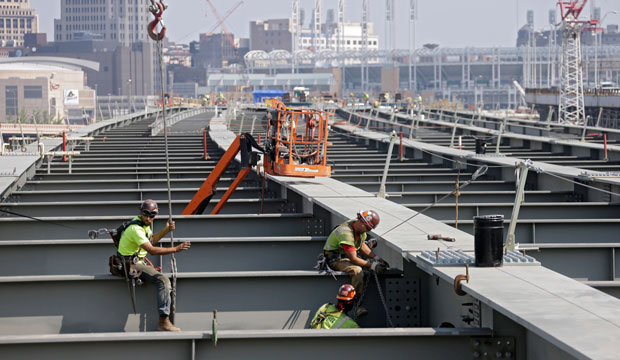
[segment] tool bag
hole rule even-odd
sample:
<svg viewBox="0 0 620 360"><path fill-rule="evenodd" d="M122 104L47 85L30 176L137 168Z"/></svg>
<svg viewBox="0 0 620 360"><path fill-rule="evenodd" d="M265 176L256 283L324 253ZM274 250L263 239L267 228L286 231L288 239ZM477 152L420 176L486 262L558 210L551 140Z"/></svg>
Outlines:
<svg viewBox="0 0 620 360"><path fill-rule="evenodd" d="M117 276L125 278L125 267L127 270L127 277L131 279L132 278L138 278L142 275L142 271L138 270L135 265L137 261L137 256L123 256L117 253L109 257L109 269L111 274Z"/></svg>
<svg viewBox="0 0 620 360"><path fill-rule="evenodd" d="M328 259L326 257L322 252L317 258L317 264L312 268L316 270L321 274L326 274L331 275L336 281L336 277L333 270L329 267L328 263Z"/></svg>

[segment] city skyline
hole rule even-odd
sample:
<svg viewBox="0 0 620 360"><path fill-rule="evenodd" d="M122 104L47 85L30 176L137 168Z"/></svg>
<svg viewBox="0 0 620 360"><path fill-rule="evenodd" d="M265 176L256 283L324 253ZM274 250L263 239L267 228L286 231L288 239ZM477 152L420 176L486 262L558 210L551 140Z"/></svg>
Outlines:
<svg viewBox="0 0 620 360"><path fill-rule="evenodd" d="M433 2L418 0L419 16L416 25L416 48L428 43L435 43L445 47L515 47L518 29L526 23L526 12L531 8L535 13L535 26L536 30L549 29L548 18L548 11L556 7L557 0L471 0L466 2L461 0L442 0ZM171 41L185 43L198 39L198 34L206 32L216 24L216 18L205 0L183 0L183 7L180 1L168 1L170 7L163 16L168 28L168 36ZM225 23L229 31L240 37L249 37L249 21L291 17L291 0L269 0L269 7L256 0L245 0L243 5L232 14ZM39 15L40 31L48 34L48 40L53 41L53 19L59 17L60 9L59 0L31 0L32 5ZM409 43L409 0L396 0L395 4L396 16L396 29L405 29L396 33L396 47L407 48ZM370 0L371 13L369 18L375 25L375 33L379 36L381 44L385 44L385 2L381 0ZM615 9L619 14L610 14L605 20L604 26L620 23L620 5L617 0L596 0L596 6L600 7L603 15ZM361 0L347 0L345 18L349 22L359 22L361 18ZM211 0L221 15L225 13L237 2L228 0ZM301 6L305 11L305 27L309 25L314 0L301 0ZM337 9L338 0L323 0L323 19L326 18L327 9ZM591 5L589 1L582 17L589 17ZM490 29L501 29L494 32ZM46 14L45 18L40 14Z"/></svg>

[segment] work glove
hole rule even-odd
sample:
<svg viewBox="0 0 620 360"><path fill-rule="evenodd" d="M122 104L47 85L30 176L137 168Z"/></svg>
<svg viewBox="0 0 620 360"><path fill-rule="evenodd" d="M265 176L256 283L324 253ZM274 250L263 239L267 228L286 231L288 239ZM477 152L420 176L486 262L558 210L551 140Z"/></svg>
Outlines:
<svg viewBox="0 0 620 360"><path fill-rule="evenodd" d="M375 248L377 245L377 240L373 238L370 238L365 241L365 242L367 246L371 249Z"/></svg>
<svg viewBox="0 0 620 360"><path fill-rule="evenodd" d="M375 257L375 260L385 267L386 269L390 268L390 266L388 262L383 259L379 257Z"/></svg>
<svg viewBox="0 0 620 360"><path fill-rule="evenodd" d="M369 260L371 263L371 267L370 269L378 274L382 274L387 268L383 263L374 259Z"/></svg>

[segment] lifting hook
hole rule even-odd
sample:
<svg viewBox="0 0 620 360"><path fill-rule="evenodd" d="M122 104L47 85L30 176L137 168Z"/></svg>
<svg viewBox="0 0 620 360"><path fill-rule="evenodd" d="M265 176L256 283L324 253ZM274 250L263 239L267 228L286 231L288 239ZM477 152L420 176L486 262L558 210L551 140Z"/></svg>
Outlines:
<svg viewBox="0 0 620 360"><path fill-rule="evenodd" d="M463 291L461 287L461 283L464 279L468 284L469 282L469 277L470 279L469 272L469 264L466 264L466 275L462 275L462 274L456 276L454 282L454 291L455 291L457 295L462 296L466 295L466 292Z"/></svg>
<svg viewBox="0 0 620 360"><path fill-rule="evenodd" d="M149 5L149 11L154 15L155 19L148 24L147 28L148 34L151 39L155 41L159 41L164 39L166 34L166 26L161 18L164 12L169 6L163 1L159 1L151 0L151 5ZM156 30L158 24L161 24L161 30L157 33Z"/></svg>

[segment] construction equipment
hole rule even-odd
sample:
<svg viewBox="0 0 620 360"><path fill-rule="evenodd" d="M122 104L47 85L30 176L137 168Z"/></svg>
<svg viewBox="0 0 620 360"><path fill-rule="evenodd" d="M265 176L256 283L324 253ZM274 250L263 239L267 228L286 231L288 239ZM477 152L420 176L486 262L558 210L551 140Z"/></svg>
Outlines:
<svg viewBox="0 0 620 360"><path fill-rule="evenodd" d="M558 117L559 122L578 125L586 122L584 99L581 36L582 31L587 30L595 32L602 29L598 28L599 21L595 19L585 20L578 20L588 0L566 0L556 2L560 9L562 20L560 24L562 32L562 46L563 52L562 56L561 77L560 97Z"/></svg>
<svg viewBox="0 0 620 360"><path fill-rule="evenodd" d="M252 166L256 165L258 161L258 154L251 151L253 147L264 153L265 151L260 147L251 134L245 133L237 136L216 165L214 169L210 174L181 214L188 215L202 214L210 201L215 192L215 188L221 176L240 151L241 153L241 169L233 182L210 214L218 214L239 185L251 170Z"/></svg>
<svg viewBox="0 0 620 360"><path fill-rule="evenodd" d="M267 106L277 111L277 115L272 117L268 122L267 141L265 148L264 168L266 173L275 175L305 177L326 176L331 176L331 167L327 165L327 156L326 152L328 132L328 118L334 113L303 108L296 109L288 108L281 102L274 99L266 101Z"/></svg>
<svg viewBox="0 0 620 360"><path fill-rule="evenodd" d="M213 196L220 177L239 152L241 152L241 169L233 182L210 214L218 214L238 186L258 162L258 153L251 150L254 148L265 154L263 158L264 170L266 174L286 176L310 177L331 175L331 167L326 165L326 155L328 120L330 113L322 111L307 109L287 109L283 103L274 99L270 99L266 103L278 112L276 116L268 119L268 134L264 150L249 133L240 134L235 139L182 213L184 215L202 214Z"/></svg>
<svg viewBox="0 0 620 360"><path fill-rule="evenodd" d="M239 1L233 5L223 16L219 17L219 14L214 11L215 16L216 15L217 20L216 24L206 33L213 33L217 28L221 26L226 26L222 24L226 21L226 19L242 5L243 5L244 1ZM212 5L209 1L209 5L212 6ZM215 10L214 6L212 9Z"/></svg>

